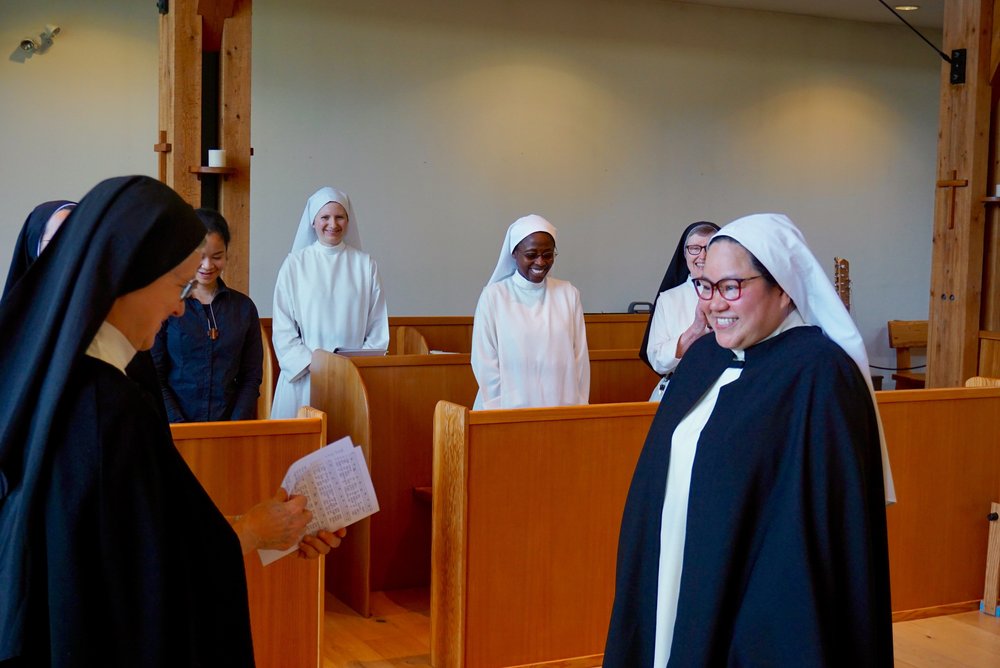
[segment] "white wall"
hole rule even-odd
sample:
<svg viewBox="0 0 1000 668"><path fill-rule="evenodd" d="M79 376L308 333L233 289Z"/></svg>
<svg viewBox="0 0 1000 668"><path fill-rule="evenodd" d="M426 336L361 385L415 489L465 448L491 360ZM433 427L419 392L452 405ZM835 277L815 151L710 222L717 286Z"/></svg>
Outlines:
<svg viewBox="0 0 1000 668"><path fill-rule="evenodd" d="M366 248L379 262L392 314L470 314L495 262L504 230L516 217L532 211L546 216L561 229L555 274L579 286L588 311L622 311L630 301L651 299L678 236L685 224L703 218L723 223L750 212L784 211L802 227L814 251L831 273L835 254L851 259L856 315L876 364L889 361L884 329L886 319L927 317L940 60L904 28L641 0L506 0L404 2L400 0L306 0L294 3L260 0L255 3L252 234L253 294L266 314L277 268L287 251L307 196L321 185L335 185L351 194Z"/></svg>
<svg viewBox="0 0 1000 668"><path fill-rule="evenodd" d="M157 162L152 147L157 141L158 77L158 23L155 3L126 0L5 0L0 3L0 259L0 266L6 268L16 236L29 211L40 202L53 199L77 199L104 177L135 173L155 175ZM23 37L37 37L47 23L59 24L62 30L46 54L37 54L21 64L9 59Z"/></svg>
<svg viewBox="0 0 1000 668"><path fill-rule="evenodd" d="M876 364L890 362L883 329L888 318L923 318L927 314L940 61L905 28L678 4L659 0L424 0L256 0L254 10L252 257L251 293L268 316L274 280L308 195L321 185L336 185L352 195L365 245L380 264L392 314L470 314L494 263L505 226L523 213L540 212L560 227L560 256L553 274L576 283L589 311L620 311L631 300L650 300L681 228L701 217L723 223L745 213L768 210L787 212L800 226L826 268L837 254L851 259L856 315ZM0 3L0 252L7 259L19 226L34 203L57 197L78 197L102 177L125 173L155 173L157 42L155 2L16 0ZM50 52L20 65L5 59L20 39L55 21L65 29Z"/></svg>

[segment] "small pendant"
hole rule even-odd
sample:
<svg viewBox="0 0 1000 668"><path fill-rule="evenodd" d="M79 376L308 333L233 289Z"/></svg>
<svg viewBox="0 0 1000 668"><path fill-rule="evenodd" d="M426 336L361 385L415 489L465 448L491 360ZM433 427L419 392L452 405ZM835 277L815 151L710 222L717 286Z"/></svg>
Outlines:
<svg viewBox="0 0 1000 668"><path fill-rule="evenodd" d="M208 330L208 337L213 341L217 339L219 334L219 330L218 329L213 327Z"/></svg>

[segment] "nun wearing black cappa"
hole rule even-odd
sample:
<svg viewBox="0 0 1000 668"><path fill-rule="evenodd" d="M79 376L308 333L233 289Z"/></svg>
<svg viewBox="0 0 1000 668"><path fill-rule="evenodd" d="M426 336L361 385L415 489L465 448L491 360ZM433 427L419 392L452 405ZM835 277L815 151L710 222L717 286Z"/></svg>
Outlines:
<svg viewBox="0 0 1000 668"><path fill-rule="evenodd" d="M98 185L82 200L59 237L0 304L0 374L5 384L5 401L0 404L0 634L0 662L13 658L32 666L96 666L253 665L245 576L239 539L177 453L165 420L147 395L123 371L136 350L150 346L162 320L184 308L180 298L195 270L205 227L175 192L151 178L138 176L111 179Z"/></svg>
<svg viewBox="0 0 1000 668"><path fill-rule="evenodd" d="M654 418L630 486L620 532L615 598L604 657L605 668L686 666L893 666L885 503L895 499L862 338L798 229L782 214L758 214L734 221L713 236L696 290L713 333L696 340L678 365Z"/></svg>
<svg viewBox="0 0 1000 668"><path fill-rule="evenodd" d="M706 221L698 221L686 227L681 236L658 290L640 349L640 356L656 373L667 378L673 372L684 353L694 340L707 333L707 323L696 307L698 300L690 279L700 275L705 258L705 251L708 240L719 228L713 223ZM656 391L653 395L658 397L663 391Z"/></svg>
<svg viewBox="0 0 1000 668"><path fill-rule="evenodd" d="M16 241L14 250L3 292L4 297L21 278L38 257L68 214L75 207L76 203L68 200L54 200L40 204L33 209L27 218Z"/></svg>

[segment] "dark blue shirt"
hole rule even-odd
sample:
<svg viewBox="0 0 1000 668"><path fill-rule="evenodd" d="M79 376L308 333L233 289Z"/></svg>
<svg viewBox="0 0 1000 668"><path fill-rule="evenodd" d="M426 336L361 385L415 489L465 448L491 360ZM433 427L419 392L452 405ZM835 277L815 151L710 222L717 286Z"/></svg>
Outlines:
<svg viewBox="0 0 1000 668"><path fill-rule="evenodd" d="M183 316L169 318L158 333L152 352L170 422L186 422L254 419L262 376L263 349L257 309L249 296L228 288L220 278L218 290L211 305L202 305L194 296L187 299ZM219 331L215 340L209 335L213 326Z"/></svg>

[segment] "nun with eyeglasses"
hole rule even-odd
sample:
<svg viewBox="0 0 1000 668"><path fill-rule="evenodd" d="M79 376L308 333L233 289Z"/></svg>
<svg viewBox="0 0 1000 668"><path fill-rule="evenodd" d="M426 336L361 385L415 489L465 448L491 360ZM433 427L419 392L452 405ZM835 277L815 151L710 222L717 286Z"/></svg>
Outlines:
<svg viewBox="0 0 1000 668"><path fill-rule="evenodd" d="M702 276L692 281L711 332L694 342L679 363L663 397L636 466L623 515L618 552L616 590L603 664L607 668L714 666L893 666L893 655L885 504L895 498L865 350L860 334L797 227L784 215L759 213L724 226L710 241Z"/></svg>
<svg viewBox="0 0 1000 668"><path fill-rule="evenodd" d="M168 187L146 176L109 178L89 191L45 251L12 283L0 306L0 373L5 383L0 418L0 664L53 667L207 665L254 666L243 558L265 533L287 547L295 544L309 520L303 499L255 505L253 522L232 522L221 514L174 447L161 399L125 373L136 352L148 349L165 318L182 314L204 239L204 228L193 209ZM303 557L325 552L340 542L338 535L304 538Z"/></svg>

